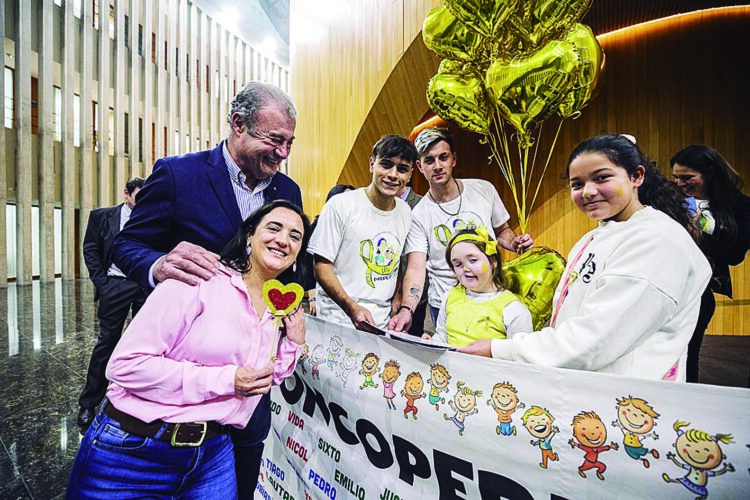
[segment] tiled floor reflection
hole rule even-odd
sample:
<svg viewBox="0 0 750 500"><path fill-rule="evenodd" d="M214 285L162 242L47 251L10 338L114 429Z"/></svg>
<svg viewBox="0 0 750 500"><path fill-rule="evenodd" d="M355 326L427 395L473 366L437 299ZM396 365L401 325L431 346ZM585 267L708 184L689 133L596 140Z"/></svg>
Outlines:
<svg viewBox="0 0 750 500"><path fill-rule="evenodd" d="M81 440L76 423L77 399L83 383L88 360L98 332L92 286L89 281L57 281L53 283L0 289L0 499L40 499L63 498L70 468ZM702 362L702 381L713 384L745 387L748 381L748 361L750 357L750 336L744 337L709 337L705 340Z"/></svg>
<svg viewBox="0 0 750 500"><path fill-rule="evenodd" d="M81 439L76 423L77 399L83 383L88 360L98 332L92 286L88 280L64 281L56 279L55 283L18 287L14 285L0 291L0 499L28 498L45 499L63 497L70 468Z"/></svg>

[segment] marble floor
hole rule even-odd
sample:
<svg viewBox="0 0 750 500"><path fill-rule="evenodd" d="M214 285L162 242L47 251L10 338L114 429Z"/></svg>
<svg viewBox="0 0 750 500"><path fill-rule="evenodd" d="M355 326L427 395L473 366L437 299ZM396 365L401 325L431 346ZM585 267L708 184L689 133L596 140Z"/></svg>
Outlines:
<svg viewBox="0 0 750 500"><path fill-rule="evenodd" d="M76 421L78 396L83 384L89 357L98 332L92 286L88 280L64 281L58 280L52 283L19 287L12 285L0 291L0 499L46 499L63 497L71 465L81 440ZM702 361L702 382L718 385L746 386L750 356L750 337L725 337L713 336L706 339Z"/></svg>

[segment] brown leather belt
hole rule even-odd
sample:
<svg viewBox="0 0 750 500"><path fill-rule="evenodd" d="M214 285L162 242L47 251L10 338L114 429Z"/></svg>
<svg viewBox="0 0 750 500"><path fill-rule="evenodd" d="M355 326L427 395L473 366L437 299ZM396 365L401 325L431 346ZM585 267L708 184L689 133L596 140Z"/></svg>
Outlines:
<svg viewBox="0 0 750 500"><path fill-rule="evenodd" d="M122 430L129 433L145 437L153 438L170 443L176 447L198 447L204 442L220 435L225 432L225 426L215 421L182 423L168 423L165 431L157 439L156 436L160 429L164 426L165 422L159 419L149 423L145 422L119 410L108 402L103 412L119 423Z"/></svg>

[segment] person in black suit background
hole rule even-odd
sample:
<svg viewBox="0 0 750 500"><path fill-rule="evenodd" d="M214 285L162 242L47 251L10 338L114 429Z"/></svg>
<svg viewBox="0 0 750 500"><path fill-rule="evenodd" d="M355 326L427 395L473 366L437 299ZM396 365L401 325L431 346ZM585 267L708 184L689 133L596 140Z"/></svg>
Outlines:
<svg viewBox="0 0 750 500"><path fill-rule="evenodd" d="M135 203L136 195L144 183L144 179L134 178L127 183L124 192L124 202L114 207L96 209L91 211L83 243L84 260L95 288L95 301L99 302L97 314L99 322L99 336L90 359L85 384L79 399L78 426L89 427L95 415L95 409L103 400L108 383L105 374L106 366L115 347L121 336L126 318L130 310L134 317L146 300L146 292L136 283L126 278L123 272L113 264L112 255L113 240L128 220Z"/></svg>

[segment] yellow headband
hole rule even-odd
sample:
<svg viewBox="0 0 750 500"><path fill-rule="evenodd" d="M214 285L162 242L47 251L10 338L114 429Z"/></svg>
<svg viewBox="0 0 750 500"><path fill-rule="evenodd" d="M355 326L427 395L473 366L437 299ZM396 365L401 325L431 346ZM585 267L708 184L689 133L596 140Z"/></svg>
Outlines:
<svg viewBox="0 0 750 500"><path fill-rule="evenodd" d="M469 233L457 235L451 242L450 246L451 250L457 243L464 241L472 241L485 244L485 254L488 256L497 255L497 241L489 238L489 235L486 227L480 226L475 229L476 234Z"/></svg>

